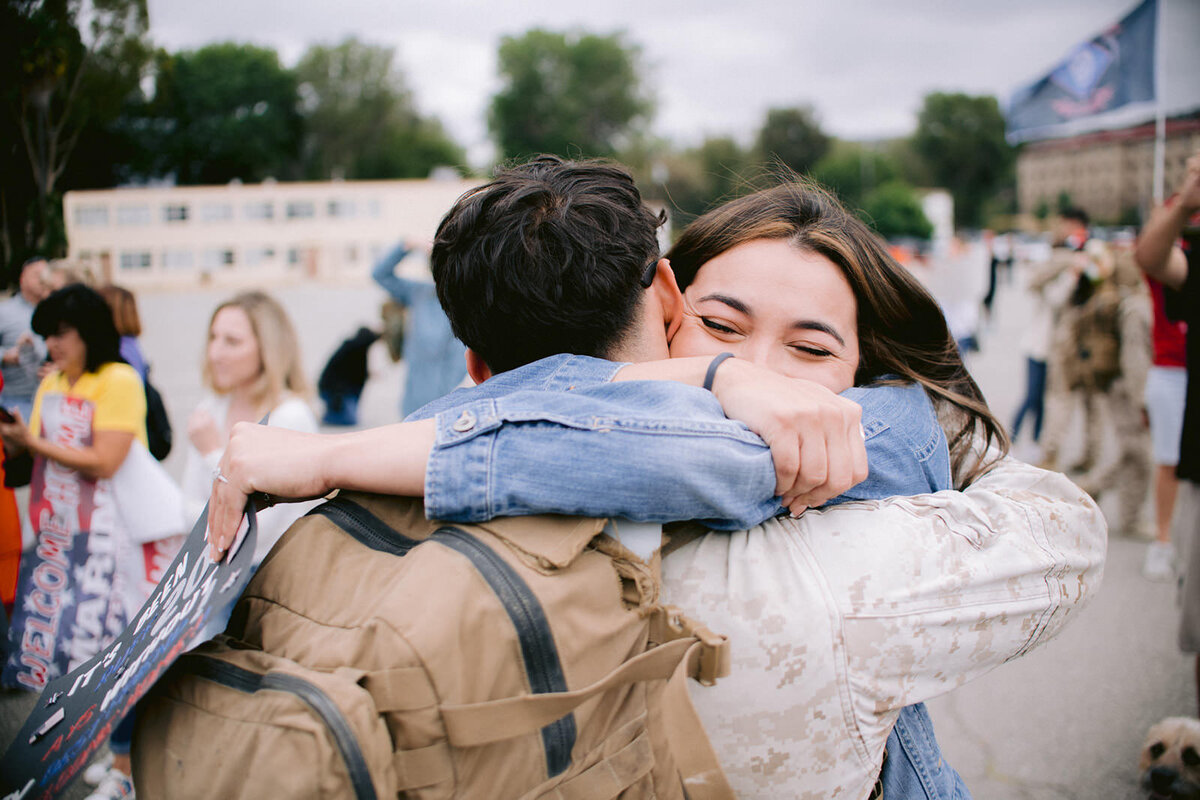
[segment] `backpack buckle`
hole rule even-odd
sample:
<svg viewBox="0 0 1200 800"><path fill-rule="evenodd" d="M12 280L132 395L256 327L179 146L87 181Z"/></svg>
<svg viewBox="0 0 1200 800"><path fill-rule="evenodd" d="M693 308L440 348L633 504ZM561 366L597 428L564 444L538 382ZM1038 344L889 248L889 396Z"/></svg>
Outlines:
<svg viewBox="0 0 1200 800"><path fill-rule="evenodd" d="M731 670L731 656L728 637L712 632L707 626L684 615L680 609L674 606L663 606L661 612L665 630L661 641L670 641L682 638L695 638L702 644L696 668L690 676L703 685L712 686L718 678L727 676Z"/></svg>

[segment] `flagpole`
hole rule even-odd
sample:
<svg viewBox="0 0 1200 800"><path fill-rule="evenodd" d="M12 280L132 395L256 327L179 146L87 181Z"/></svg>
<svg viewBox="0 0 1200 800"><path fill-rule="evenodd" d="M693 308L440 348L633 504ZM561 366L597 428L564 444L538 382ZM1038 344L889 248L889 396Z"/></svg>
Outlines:
<svg viewBox="0 0 1200 800"><path fill-rule="evenodd" d="M1156 0L1158 6L1155 54L1155 79L1156 123L1153 178L1153 197L1155 205L1162 205L1164 200L1166 123L1165 114L1164 89L1166 82L1166 49L1165 34L1167 29L1165 23L1167 0Z"/></svg>

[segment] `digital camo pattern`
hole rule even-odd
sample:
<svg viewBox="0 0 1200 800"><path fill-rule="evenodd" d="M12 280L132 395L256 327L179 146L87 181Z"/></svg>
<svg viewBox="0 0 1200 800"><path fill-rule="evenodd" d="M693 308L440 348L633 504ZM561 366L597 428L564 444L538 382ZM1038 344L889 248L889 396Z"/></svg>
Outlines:
<svg viewBox="0 0 1200 800"><path fill-rule="evenodd" d="M1095 592L1102 577L1108 531L1096 503L1064 477L1007 458L965 491L849 503L830 511L810 511L797 520L781 517L742 533L710 533L668 556L664 568L665 598L732 639L733 673L709 689L693 684L693 698L734 787L743 798L866 798L877 777L886 740L900 708L947 692L1052 638Z"/></svg>

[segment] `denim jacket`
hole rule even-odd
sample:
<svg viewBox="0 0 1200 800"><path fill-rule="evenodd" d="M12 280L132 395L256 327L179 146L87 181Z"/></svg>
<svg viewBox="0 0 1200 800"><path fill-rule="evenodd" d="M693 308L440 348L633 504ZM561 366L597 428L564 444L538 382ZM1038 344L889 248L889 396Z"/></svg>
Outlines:
<svg viewBox="0 0 1200 800"><path fill-rule="evenodd" d="M381 258L372 269L372 279L398 303L409 310L405 328L404 359L407 366L401 413L408 414L455 388L466 375L464 355L465 348L454 335L449 322L438 300L433 280L416 280L395 274L395 267L410 254L404 243L400 243Z"/></svg>
<svg viewBox="0 0 1200 800"><path fill-rule="evenodd" d="M667 381L610 382L622 364L583 356L558 355L500 374L476 387L458 390L420 409L411 419L436 417L438 432L426 473L426 509L432 518L473 523L501 516L561 513L582 516L618 516L648 523L695 519L716 530L737 530L752 527L780 513L770 452L764 442L741 423L727 419L710 391ZM950 486L950 467L945 438L927 395L918 385L853 387L842 394L861 404L870 477L830 503L936 491Z"/></svg>

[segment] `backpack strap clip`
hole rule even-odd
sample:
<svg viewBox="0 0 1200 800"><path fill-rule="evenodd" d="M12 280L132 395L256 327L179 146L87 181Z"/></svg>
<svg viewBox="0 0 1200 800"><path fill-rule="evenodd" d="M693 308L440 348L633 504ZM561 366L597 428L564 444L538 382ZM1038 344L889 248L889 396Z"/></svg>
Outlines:
<svg viewBox="0 0 1200 800"><path fill-rule="evenodd" d="M660 644L685 638L696 638L702 647L695 668L689 676L706 686L713 685L717 679L727 676L731 669L731 657L728 637L713 632L703 624L686 616L678 607L668 605L655 607L650 622L650 636L652 641Z"/></svg>

